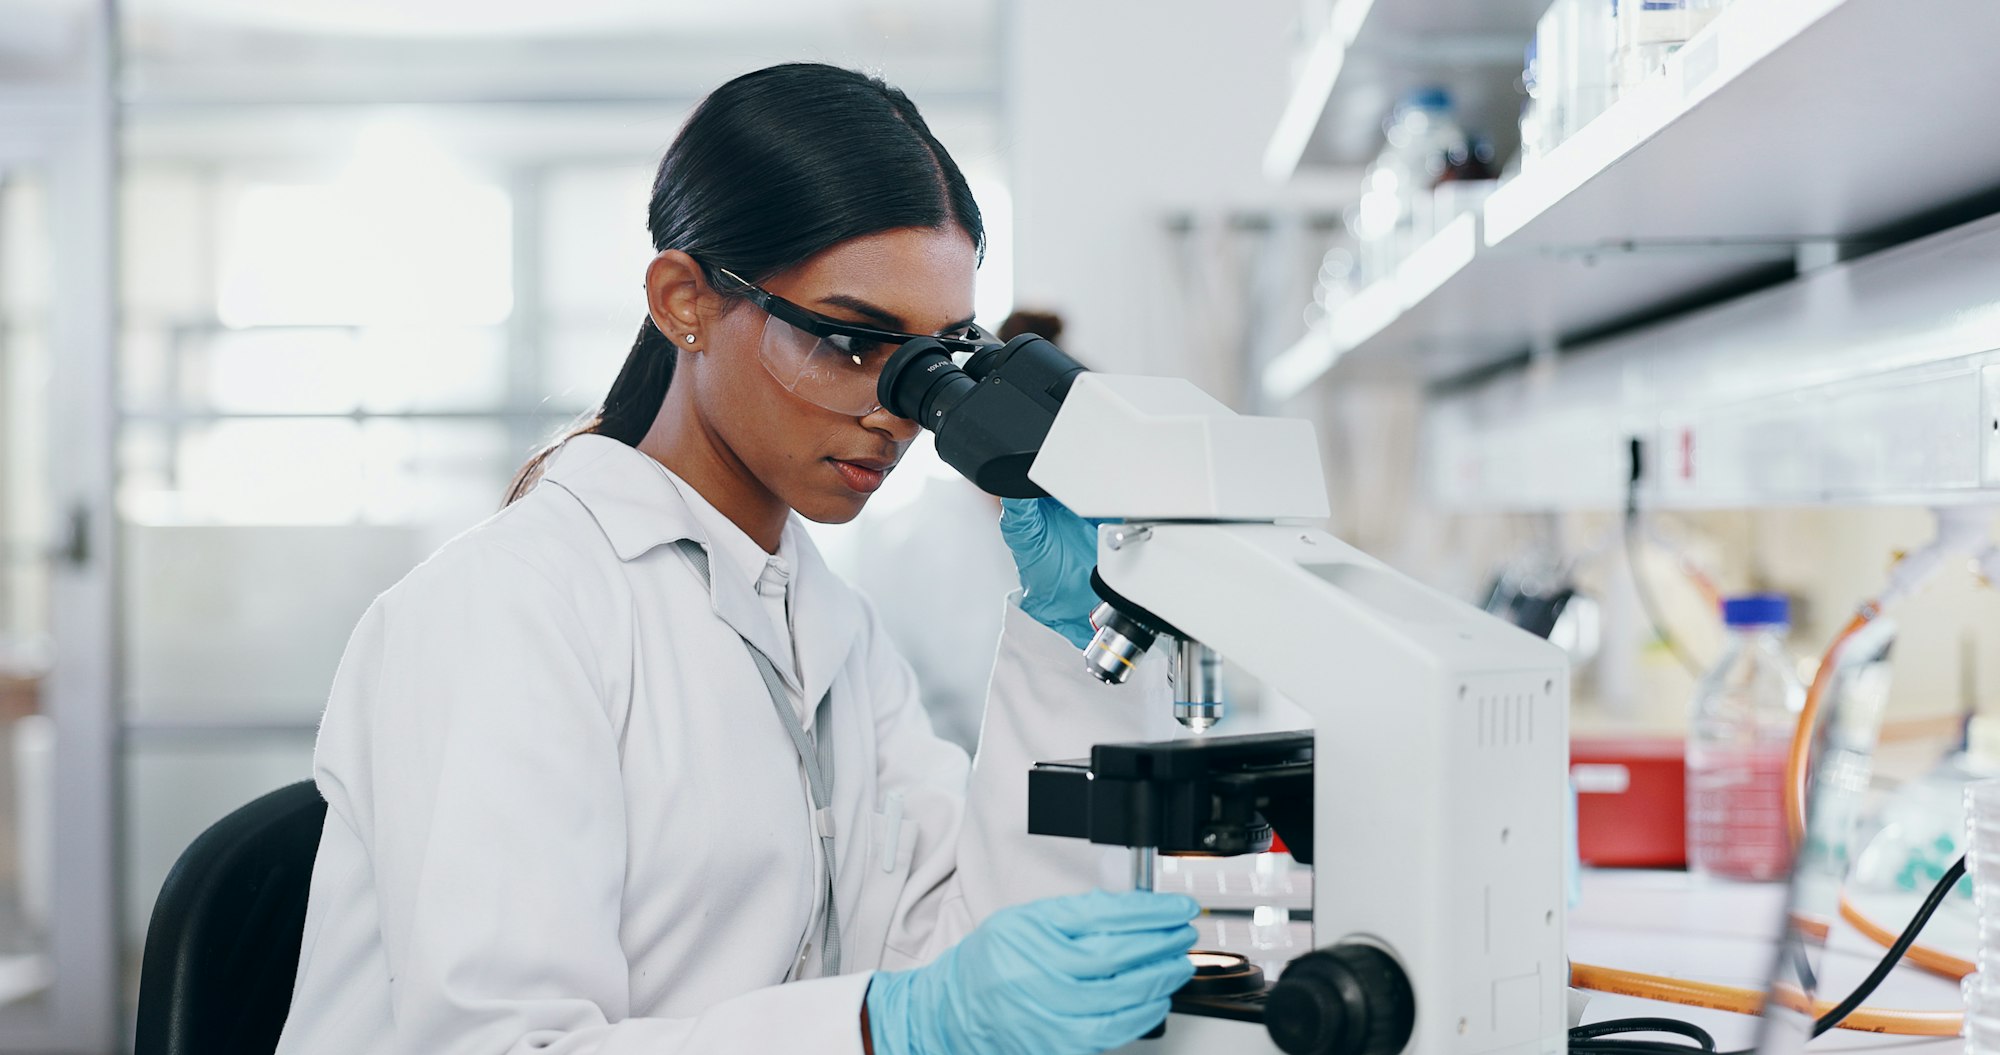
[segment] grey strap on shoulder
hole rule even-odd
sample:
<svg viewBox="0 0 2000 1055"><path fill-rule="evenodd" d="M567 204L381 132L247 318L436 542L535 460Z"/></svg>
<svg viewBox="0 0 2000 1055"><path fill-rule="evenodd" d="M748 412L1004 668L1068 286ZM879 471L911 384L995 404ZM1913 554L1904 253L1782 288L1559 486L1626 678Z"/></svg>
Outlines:
<svg viewBox="0 0 2000 1055"><path fill-rule="evenodd" d="M761 676L774 707L805 770L813 810L811 820L820 845L825 874L825 918L821 946L821 975L831 977L840 972L841 952L840 933L834 886L835 864L835 830L832 811L832 795L835 770L830 729L831 713L831 689L819 702L815 719L817 738L808 735L786 695L783 680L772 660L746 638L742 640ZM685 538L676 544L706 584L711 583L709 555L700 544Z"/></svg>

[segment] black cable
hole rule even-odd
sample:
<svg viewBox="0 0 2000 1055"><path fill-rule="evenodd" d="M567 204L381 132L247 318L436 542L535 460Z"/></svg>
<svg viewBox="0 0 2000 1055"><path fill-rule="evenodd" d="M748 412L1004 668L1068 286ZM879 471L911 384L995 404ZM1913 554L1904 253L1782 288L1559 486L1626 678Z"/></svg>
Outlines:
<svg viewBox="0 0 2000 1055"><path fill-rule="evenodd" d="M1680 1020L1660 1018L1631 1018L1574 1027L1569 1031L1570 1055L1733 1055L1755 1055L1755 1048L1716 1054L1712 1038L1698 1027ZM1965 872L1966 860L1961 855L1936 883L1906 927L1870 973L1850 994L1815 1020L1812 1034L1815 1038L1837 1027L1873 994L1898 965ZM1693 1039L1693 1045L1656 1041L1610 1039L1613 1034L1645 1032L1670 1033Z"/></svg>
<svg viewBox="0 0 2000 1055"><path fill-rule="evenodd" d="M1880 985L1899 963L1966 870L1966 859L1962 854L1933 888L1911 921L1875 968L1854 991L1815 1022L1813 1036L1817 1037L1834 1028L1864 1002Z"/></svg>
<svg viewBox="0 0 2000 1055"><path fill-rule="evenodd" d="M1614 1039L1603 1039L1578 1043L1573 1041L1568 1048L1569 1055L1692 1055L1721 1055L1684 1044L1662 1041Z"/></svg>
<svg viewBox="0 0 2000 1055"><path fill-rule="evenodd" d="M1711 1052L1716 1051L1713 1037L1700 1027L1680 1020L1660 1017L1636 1017L1611 1020L1574 1027L1569 1031L1570 1051L1578 1051L1580 1041L1586 1045L1603 1037L1626 1033L1668 1033L1685 1037L1696 1042L1693 1050L1684 1045L1642 1041L1612 1041L1618 1051L1633 1050L1629 1045L1640 1044L1655 1044L1681 1052L1692 1050Z"/></svg>
<svg viewBox="0 0 2000 1055"><path fill-rule="evenodd" d="M1697 682L1707 675L1707 670L1684 648L1679 639L1668 631L1641 565L1641 515L1639 505L1640 484L1643 474L1643 441L1634 436L1630 441L1630 462L1623 534L1629 568L1642 610L1656 636L1676 658Z"/></svg>

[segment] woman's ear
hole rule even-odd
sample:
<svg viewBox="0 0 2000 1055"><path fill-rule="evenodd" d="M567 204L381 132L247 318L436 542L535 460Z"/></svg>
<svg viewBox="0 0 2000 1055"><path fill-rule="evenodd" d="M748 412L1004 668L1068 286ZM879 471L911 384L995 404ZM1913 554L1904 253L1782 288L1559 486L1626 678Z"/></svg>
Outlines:
<svg viewBox="0 0 2000 1055"><path fill-rule="evenodd" d="M654 325L677 349L699 349L704 343L703 324L714 317L713 304L715 297L698 262L682 250L668 249L658 253L648 265L646 280L648 309Z"/></svg>

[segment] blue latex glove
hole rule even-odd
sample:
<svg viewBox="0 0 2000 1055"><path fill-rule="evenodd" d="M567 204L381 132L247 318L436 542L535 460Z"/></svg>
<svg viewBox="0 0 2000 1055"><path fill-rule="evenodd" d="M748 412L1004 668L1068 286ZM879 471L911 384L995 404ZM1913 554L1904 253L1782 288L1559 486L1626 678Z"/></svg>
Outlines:
<svg viewBox="0 0 2000 1055"><path fill-rule="evenodd" d="M1097 558L1097 526L1111 521L1082 519L1052 497L1004 500L999 529L1014 558L1023 592L1021 606L1026 613L1083 650L1095 634L1088 617L1100 601L1088 583Z"/></svg>
<svg viewBox="0 0 2000 1055"><path fill-rule="evenodd" d="M1037 901L1002 909L930 965L907 971L877 973L871 980L866 999L874 1055L1083 1055L1105 1051L1136 1039L1166 1018L1172 994L1194 974L1187 955L1198 934L1190 922L1200 909L1189 896L1136 891L1116 894L1096 892Z"/></svg>

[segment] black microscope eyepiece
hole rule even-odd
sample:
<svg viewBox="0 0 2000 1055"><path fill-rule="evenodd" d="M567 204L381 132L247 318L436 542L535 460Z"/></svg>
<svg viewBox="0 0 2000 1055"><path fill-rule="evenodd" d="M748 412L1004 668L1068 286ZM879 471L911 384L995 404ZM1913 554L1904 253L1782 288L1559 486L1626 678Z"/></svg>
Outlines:
<svg viewBox="0 0 2000 1055"><path fill-rule="evenodd" d="M889 358L878 381L877 398L884 408L935 433L939 456L983 490L1000 497L1031 498L1046 494L1026 476L1076 376L1086 369L1047 340L1026 333L1003 344L977 350L962 367L954 363L942 343L928 338L907 342Z"/></svg>
<svg viewBox="0 0 2000 1055"><path fill-rule="evenodd" d="M890 356L878 381L878 401L893 414L933 429L965 395L976 388L978 382L966 371L953 362L950 354L940 342L929 338L906 342Z"/></svg>

